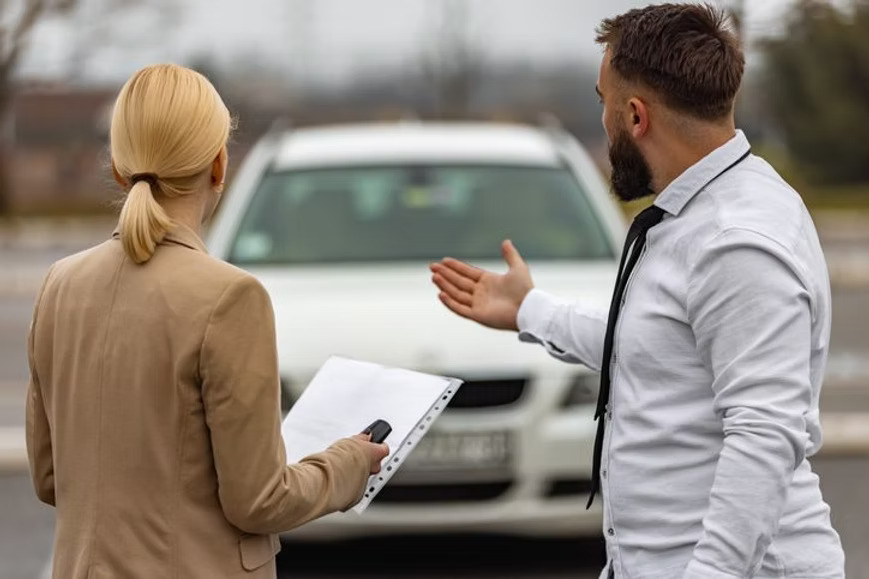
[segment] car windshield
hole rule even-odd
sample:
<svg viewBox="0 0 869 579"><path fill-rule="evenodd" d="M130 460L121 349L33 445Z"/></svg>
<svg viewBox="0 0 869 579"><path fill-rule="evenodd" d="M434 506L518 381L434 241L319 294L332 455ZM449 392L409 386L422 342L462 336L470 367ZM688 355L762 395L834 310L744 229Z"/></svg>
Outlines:
<svg viewBox="0 0 869 579"><path fill-rule="evenodd" d="M500 242L509 237L527 260L593 260L613 258L613 251L599 219L580 184L567 169L556 167L518 166L416 165L330 168L268 172L261 180L237 231L230 253L230 261L237 264L307 264L349 262L384 262L436 260L448 255L467 260L500 259Z"/></svg>

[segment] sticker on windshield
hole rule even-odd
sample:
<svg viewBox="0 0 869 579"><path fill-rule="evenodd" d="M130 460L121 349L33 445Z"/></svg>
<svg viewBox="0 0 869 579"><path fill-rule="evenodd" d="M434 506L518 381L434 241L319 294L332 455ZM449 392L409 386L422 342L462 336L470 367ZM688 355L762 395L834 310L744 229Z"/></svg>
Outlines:
<svg viewBox="0 0 869 579"><path fill-rule="evenodd" d="M405 207L415 209L422 209L439 207L442 208L449 208L454 204L456 197L453 190L447 187L442 186L436 187L426 187L416 186L405 189L402 200Z"/></svg>

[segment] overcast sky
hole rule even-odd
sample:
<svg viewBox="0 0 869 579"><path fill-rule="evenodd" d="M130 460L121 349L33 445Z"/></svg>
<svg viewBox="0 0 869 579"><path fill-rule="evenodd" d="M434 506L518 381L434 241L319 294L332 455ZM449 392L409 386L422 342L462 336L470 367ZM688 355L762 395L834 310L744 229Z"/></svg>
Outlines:
<svg viewBox="0 0 869 579"><path fill-rule="evenodd" d="M203 55L227 66L240 60L260 62L285 70L295 70L324 82L344 81L361 70L407 63L431 39L432 25L440 15L441 0L160 0L180 6L171 16L159 16L145 9L113 17L110 28L94 29L88 25L108 0L84 0L92 12L82 12L72 27L60 20L48 20L39 25L21 68L22 76L55 78L69 71L77 34L99 39L77 72L77 76L97 81L120 82L140 67L158 61L188 62L190 58ZM488 59L552 60L597 62L601 51L593 40L595 28L601 19L649 2L633 0L464 0L469 10L469 31ZM794 0L746 0L748 40L779 31L781 14Z"/></svg>

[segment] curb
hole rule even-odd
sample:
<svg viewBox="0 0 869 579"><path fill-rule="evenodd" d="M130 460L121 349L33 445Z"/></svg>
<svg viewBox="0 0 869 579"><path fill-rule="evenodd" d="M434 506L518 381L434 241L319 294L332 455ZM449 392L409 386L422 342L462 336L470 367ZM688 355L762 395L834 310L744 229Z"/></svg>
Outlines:
<svg viewBox="0 0 869 579"><path fill-rule="evenodd" d="M72 245L90 246L107 238L117 223L117 216L106 216L55 218L12 218L0 222L0 248L10 248L30 250L63 249Z"/></svg>
<svg viewBox="0 0 869 579"><path fill-rule="evenodd" d="M833 289L864 289L869 288L869 256L851 254L827 259L831 285ZM0 299L34 298L37 293L50 264L36 266L30 265L18 268L12 268L0 275Z"/></svg>
<svg viewBox="0 0 869 579"><path fill-rule="evenodd" d="M830 413L820 416L824 438L822 446L816 456L829 457L869 456L869 413ZM26 450L25 431L24 427L1 427L0 432L0 473L19 472L26 472L29 468Z"/></svg>
<svg viewBox="0 0 869 579"><path fill-rule="evenodd" d="M864 455L869 456L869 413L854 413L841 412L821 414L821 423L823 435L823 443L817 455L822 457L835 456L843 456Z"/></svg>
<svg viewBox="0 0 869 579"><path fill-rule="evenodd" d="M0 473L17 472L27 471L29 467L26 450L25 431L24 427L0 427Z"/></svg>
<svg viewBox="0 0 869 579"><path fill-rule="evenodd" d="M869 254L865 254L861 252L848 252L837 255L835 254L828 255L826 259L832 288L856 289L869 287Z"/></svg>

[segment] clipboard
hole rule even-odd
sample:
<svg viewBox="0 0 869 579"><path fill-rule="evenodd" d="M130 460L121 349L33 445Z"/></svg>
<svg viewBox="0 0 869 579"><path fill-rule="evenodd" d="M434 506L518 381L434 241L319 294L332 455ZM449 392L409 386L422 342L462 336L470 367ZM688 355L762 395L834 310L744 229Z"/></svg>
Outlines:
<svg viewBox="0 0 869 579"><path fill-rule="evenodd" d="M369 477L363 498L351 509L360 515L402 465L447 406L463 383L459 379L389 366L337 356L332 356L324 363L283 420L281 429L286 449L288 463L295 463L307 456L321 451L339 439L359 433L377 419L387 420L393 429L384 441L389 445L390 455L383 461L381 472Z"/></svg>

